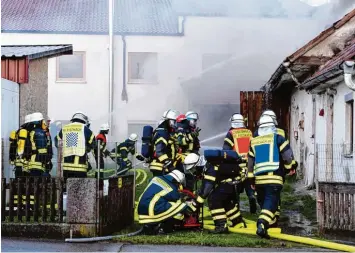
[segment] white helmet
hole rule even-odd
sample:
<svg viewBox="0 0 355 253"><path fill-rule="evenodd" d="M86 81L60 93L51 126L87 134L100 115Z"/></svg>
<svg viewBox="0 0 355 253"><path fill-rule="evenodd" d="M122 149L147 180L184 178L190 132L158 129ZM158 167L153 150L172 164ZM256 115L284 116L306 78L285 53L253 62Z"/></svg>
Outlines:
<svg viewBox="0 0 355 253"><path fill-rule="evenodd" d="M105 123L100 126L100 130L105 131L106 131L110 130L109 125L108 123ZM87 125L90 125L90 122L88 122Z"/></svg>
<svg viewBox="0 0 355 253"><path fill-rule="evenodd" d="M32 120L32 114L29 114L25 116L25 120L24 123L27 124L25 123L30 123Z"/></svg>
<svg viewBox="0 0 355 253"><path fill-rule="evenodd" d="M76 119L84 122L84 124L88 124L89 120L87 116L84 113L80 112L76 112L72 117L71 121L75 120Z"/></svg>
<svg viewBox="0 0 355 253"><path fill-rule="evenodd" d="M235 115L234 113L230 119L231 123L231 127L234 128L238 128L245 127L244 122L244 118L241 114L237 113L235 113Z"/></svg>
<svg viewBox="0 0 355 253"><path fill-rule="evenodd" d="M31 122L33 122L40 121L44 119L43 114L39 112L34 112L36 113L31 114L30 118Z"/></svg>
<svg viewBox="0 0 355 253"><path fill-rule="evenodd" d="M184 160L184 168L185 172L194 173L191 170L196 167L200 159L200 156L194 153L191 153L187 155Z"/></svg>
<svg viewBox="0 0 355 253"><path fill-rule="evenodd" d="M138 139L138 135L136 133L132 133L129 137L129 140L136 142Z"/></svg>
<svg viewBox="0 0 355 253"><path fill-rule="evenodd" d="M259 126L260 128L267 127L274 127L275 125L275 123L272 117L268 115L262 115L260 118L259 122Z"/></svg>
<svg viewBox="0 0 355 253"><path fill-rule="evenodd" d="M176 126L176 118L178 117L179 113L178 111L174 110L168 110L164 112L163 116L163 120L168 120L169 122L169 126L173 128L177 127Z"/></svg>
<svg viewBox="0 0 355 253"><path fill-rule="evenodd" d="M195 127L198 119L199 119L199 117L198 113L192 111L188 111L185 115L187 120L189 121L190 126Z"/></svg>
<svg viewBox="0 0 355 253"><path fill-rule="evenodd" d="M267 110L263 112L261 116L262 116L266 115L271 117L274 121L275 125L278 125L277 118L275 112L271 110Z"/></svg>
<svg viewBox="0 0 355 253"><path fill-rule="evenodd" d="M174 170L167 175L169 175L173 177L177 182L183 184L181 185L186 185L185 176L181 171L177 170Z"/></svg>

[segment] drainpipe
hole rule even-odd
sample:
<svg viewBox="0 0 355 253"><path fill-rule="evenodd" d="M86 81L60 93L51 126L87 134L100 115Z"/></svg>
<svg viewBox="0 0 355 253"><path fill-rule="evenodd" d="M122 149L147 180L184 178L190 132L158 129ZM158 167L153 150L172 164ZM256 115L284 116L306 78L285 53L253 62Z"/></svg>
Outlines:
<svg viewBox="0 0 355 253"><path fill-rule="evenodd" d="M124 101L128 102L128 96L126 88L126 40L125 36L122 36L123 48L122 58L123 60L123 71L122 75L123 81L123 86L121 96L121 100Z"/></svg>
<svg viewBox="0 0 355 253"><path fill-rule="evenodd" d="M113 93L114 73L114 0L108 0L109 2L109 112L109 118L108 123L110 127L112 130L113 112L112 114L113 108Z"/></svg>
<svg viewBox="0 0 355 253"><path fill-rule="evenodd" d="M354 65L355 67L355 62L353 61L346 61L343 63L344 75L344 80L347 87L348 85L348 88L354 91L355 91L355 83L353 79L352 81L352 75L355 74L355 70Z"/></svg>

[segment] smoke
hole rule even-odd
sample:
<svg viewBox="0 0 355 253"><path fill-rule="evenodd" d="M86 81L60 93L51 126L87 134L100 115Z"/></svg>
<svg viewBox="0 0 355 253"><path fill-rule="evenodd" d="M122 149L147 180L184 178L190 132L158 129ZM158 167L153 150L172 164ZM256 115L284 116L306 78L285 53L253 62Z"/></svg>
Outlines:
<svg viewBox="0 0 355 253"><path fill-rule="evenodd" d="M201 139L207 138L228 130L230 126L229 119L233 113L239 112L240 108L239 96L241 91L259 90L261 86L265 84L280 63L287 57L325 29L326 25L332 24L348 12L355 5L352 0L334 1L318 6L312 6L299 0L223 0L219 1L205 0L202 5L198 0L191 1L177 0L180 12L192 15L201 15L208 12L210 16L221 16L219 17L187 17L185 27L185 37L184 46L180 49L181 85L189 102L189 110L196 110L200 115ZM215 140L211 145L221 146L223 142L223 137ZM198 63L199 67L191 66Z"/></svg>

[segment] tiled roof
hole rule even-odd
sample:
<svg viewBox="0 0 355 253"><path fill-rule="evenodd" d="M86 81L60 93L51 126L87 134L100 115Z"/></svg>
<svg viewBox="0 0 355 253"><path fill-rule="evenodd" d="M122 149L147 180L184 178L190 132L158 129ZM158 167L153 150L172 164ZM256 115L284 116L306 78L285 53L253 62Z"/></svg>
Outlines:
<svg viewBox="0 0 355 253"><path fill-rule="evenodd" d="M1 46L1 57L12 58L17 58L28 57L28 59L34 59L51 56L51 55L64 54L72 54L72 45L37 45L15 46L10 46L5 45Z"/></svg>
<svg viewBox="0 0 355 253"><path fill-rule="evenodd" d="M1 21L2 31L9 32L66 33L79 33L88 34L92 33L103 34L108 34L108 0L2 0ZM178 18L171 5L171 0L115 0L115 32L122 34L157 34L161 35L178 34L179 29Z"/></svg>

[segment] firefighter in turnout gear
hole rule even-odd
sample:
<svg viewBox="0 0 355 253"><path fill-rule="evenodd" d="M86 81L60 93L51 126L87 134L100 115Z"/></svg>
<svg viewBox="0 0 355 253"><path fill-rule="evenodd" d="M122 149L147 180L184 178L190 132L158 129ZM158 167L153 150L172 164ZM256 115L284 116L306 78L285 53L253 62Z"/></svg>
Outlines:
<svg viewBox="0 0 355 253"><path fill-rule="evenodd" d="M170 172L174 169L174 164L176 157L176 142L175 138L176 120L178 112L174 110L169 110L163 113L163 117L158 126L154 131L153 140L152 139L154 153L153 154L153 159L149 166L150 171L156 176L163 175Z"/></svg>
<svg viewBox="0 0 355 253"><path fill-rule="evenodd" d="M30 140L31 146L30 157L28 165L30 176L42 176L45 171L48 157L48 150L47 135L43 125L44 119L42 113L36 112L31 115L31 122L32 128L30 132Z"/></svg>
<svg viewBox="0 0 355 253"><path fill-rule="evenodd" d="M109 131L109 126L107 123L100 125L100 132L96 137L97 145L100 145L99 148L100 155L98 155L98 149L94 150L95 157L96 163L97 168L99 168L100 176L100 178L103 178L103 172L105 167L104 164L104 157L110 156L111 153L107 150L106 145L107 147L107 140L106 135L108 135ZM94 177L97 177L97 173L96 176ZM99 157L99 162L98 160Z"/></svg>
<svg viewBox="0 0 355 253"><path fill-rule="evenodd" d="M278 124L276 114L271 110L266 110L262 113L261 117L265 115L270 116L273 120L275 124L276 128L277 134L282 136L283 137L287 140L288 140L286 134L284 130L278 127ZM277 227L278 225L278 221L280 216L281 206L281 197L278 206L278 207L275 213L276 221L272 226ZM280 162L280 166L283 167L284 167L284 162L281 158ZM255 134L254 132L254 137L258 136L258 130L256 130ZM283 181L285 182L285 177L283 177ZM259 126L259 123L258 124ZM294 162L295 164L295 161Z"/></svg>
<svg viewBox="0 0 355 253"><path fill-rule="evenodd" d="M140 224L144 224L143 233L148 234L158 234L172 232L174 231L174 226L177 225L182 224L185 212L197 210L196 208L187 204L182 202L179 190L185 183L185 175L181 172L177 170L174 170L165 175L152 177L152 179L140 197L138 204L138 216Z"/></svg>
<svg viewBox="0 0 355 253"><path fill-rule="evenodd" d="M269 238L267 230L276 222L275 213L278 207L280 196L284 181L283 177L285 174L294 175L297 167L297 162L294 162L293 153L288 141L282 136L277 133L276 127L273 119L269 115L265 115L260 118L259 125L258 136L252 139L248 156L248 179L253 186L252 187L256 189L258 202L262 209L257 222L257 235L262 237ZM284 160L284 167L280 166L280 161Z"/></svg>
<svg viewBox="0 0 355 253"><path fill-rule="evenodd" d="M50 171L52 170L53 166L52 161L51 161L53 157L53 146L52 139L50 133L48 124L44 120L43 122L43 129L44 129L46 133L47 143L47 151L48 149L47 160L45 166L45 171L44 176L46 176L50 177Z"/></svg>
<svg viewBox="0 0 355 253"><path fill-rule="evenodd" d="M24 124L17 130L11 131L9 140L10 142L9 158L10 164L15 166L14 170L15 174L15 178L23 176L28 176L28 154L30 145L29 142L29 130L31 119L31 115L26 115Z"/></svg>
<svg viewBox="0 0 355 253"><path fill-rule="evenodd" d="M58 149L58 142L62 139L62 147L63 161L62 159L63 176L66 182L67 178L87 178L88 163L88 159L87 155L91 150L96 148L95 136L91 130L87 126L88 118L85 114L81 112L77 112L72 116L71 123L67 124L60 130L55 139L55 145Z"/></svg>
<svg viewBox="0 0 355 253"><path fill-rule="evenodd" d="M130 134L130 135L128 139L118 145L117 145L116 149L111 150L111 158L117 157L116 161L118 164L120 168L119 167L119 172L124 170L128 170L132 168L132 161L128 159L129 154L133 155L133 157L138 159L139 160L143 161L145 159L141 155L136 153L136 143L138 139L138 135L135 133Z"/></svg>
<svg viewBox="0 0 355 253"><path fill-rule="evenodd" d="M215 230L211 233L228 233L227 219L231 221L233 227L241 228L246 226L245 222L244 222L237 202L235 197L237 193L236 185L242 180L242 176L240 168L236 165L240 163L241 159L235 151L227 150L204 150L204 157L207 162L205 165L203 176L202 185L198 192L197 199L194 204L197 209L203 204L206 199L208 199L208 204L215 226ZM193 164L191 160L195 159L197 167L198 159L193 157L196 154L190 154L186 157L184 165Z"/></svg>
<svg viewBox="0 0 355 253"><path fill-rule="evenodd" d="M250 141L252 137L252 132L245 127L243 115L236 113L230 118L231 123L231 127L228 132L224 140L223 149L226 150L233 150L237 152L242 158L243 162L239 165L246 175L247 171L247 164L248 156ZM239 202L239 194L245 190L249 200L250 213L256 213L256 204L255 191L251 187L251 186L247 180L245 180L238 185L238 204Z"/></svg>

